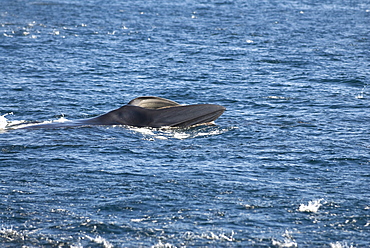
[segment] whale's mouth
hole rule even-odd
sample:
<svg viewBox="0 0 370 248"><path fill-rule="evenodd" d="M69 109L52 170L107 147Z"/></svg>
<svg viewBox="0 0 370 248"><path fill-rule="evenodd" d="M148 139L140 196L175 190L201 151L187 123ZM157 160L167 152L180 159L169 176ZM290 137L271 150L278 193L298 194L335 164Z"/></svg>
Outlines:
<svg viewBox="0 0 370 248"><path fill-rule="evenodd" d="M226 109L222 107L223 108L206 114L200 115L202 116L197 116L193 118L171 125L171 127L187 127L205 124L209 124L216 120L219 116L221 116Z"/></svg>
<svg viewBox="0 0 370 248"><path fill-rule="evenodd" d="M182 127L182 128L211 122L215 120L226 110L223 106L212 104L199 104L195 105L178 106L164 109L154 110L151 114L153 117L152 121L147 124L147 126L156 128L165 127Z"/></svg>

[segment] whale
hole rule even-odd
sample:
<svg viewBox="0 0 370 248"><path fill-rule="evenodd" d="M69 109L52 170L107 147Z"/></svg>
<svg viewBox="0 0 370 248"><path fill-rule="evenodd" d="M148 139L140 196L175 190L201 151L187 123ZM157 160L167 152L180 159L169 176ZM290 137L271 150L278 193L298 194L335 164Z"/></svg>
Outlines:
<svg viewBox="0 0 370 248"><path fill-rule="evenodd" d="M223 114L226 108L220 105L214 104L205 104L183 105L171 100L159 97L151 96L141 96L132 100L127 104L117 109L93 118L87 119L75 120L63 122L57 122L41 124L33 124L18 128L21 129L63 128L84 126L103 125L122 125L134 127L148 127L153 128L172 127L185 128L193 126L212 123Z"/></svg>

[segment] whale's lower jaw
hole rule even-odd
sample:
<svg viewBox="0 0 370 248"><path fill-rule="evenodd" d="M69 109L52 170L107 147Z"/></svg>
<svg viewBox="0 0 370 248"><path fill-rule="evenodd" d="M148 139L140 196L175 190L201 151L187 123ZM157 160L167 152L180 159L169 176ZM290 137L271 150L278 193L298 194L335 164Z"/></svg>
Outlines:
<svg viewBox="0 0 370 248"><path fill-rule="evenodd" d="M176 123L172 125L168 125L171 127L178 127L183 128L210 123L214 122L218 117L222 115L225 110L223 109L224 110L220 110L205 114L206 115L197 116L193 118L190 118L184 121L177 123ZM159 127L157 126L152 126L155 127Z"/></svg>

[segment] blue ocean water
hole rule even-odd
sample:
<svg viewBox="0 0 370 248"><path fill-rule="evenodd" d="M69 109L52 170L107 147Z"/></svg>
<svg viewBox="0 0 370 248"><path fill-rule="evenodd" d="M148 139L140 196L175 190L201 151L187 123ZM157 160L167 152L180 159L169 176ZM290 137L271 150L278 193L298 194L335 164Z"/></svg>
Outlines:
<svg viewBox="0 0 370 248"><path fill-rule="evenodd" d="M370 3L364 0L342 1L336 0L230 1L226 0L144 1L54 0L28 1L0 0L0 247L333 247L370 247L370 100ZM228 109L216 122L216 126L202 126L186 129L158 129L103 126L39 130L8 130L16 123L74 120L100 115L125 104L136 97L147 95L161 96L183 104L210 103L223 105Z"/></svg>

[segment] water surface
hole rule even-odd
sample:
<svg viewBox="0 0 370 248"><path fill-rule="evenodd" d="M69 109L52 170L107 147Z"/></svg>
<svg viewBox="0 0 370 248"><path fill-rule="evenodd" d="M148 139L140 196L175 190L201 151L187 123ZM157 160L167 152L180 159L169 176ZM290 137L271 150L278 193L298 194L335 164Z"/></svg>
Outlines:
<svg viewBox="0 0 370 248"><path fill-rule="evenodd" d="M369 80L370 76L370 4L364 0L344 1L159 1L14 1L2 0L0 11L0 193L0 244L5 247L201 247L363 247L369 246L370 206ZM93 117L119 107L136 97L146 95L160 96L183 104L210 103L223 105L228 109L216 122L216 126L202 126L186 129L148 129L117 126L102 126L43 130L8 130L13 125L19 123L60 121Z"/></svg>

